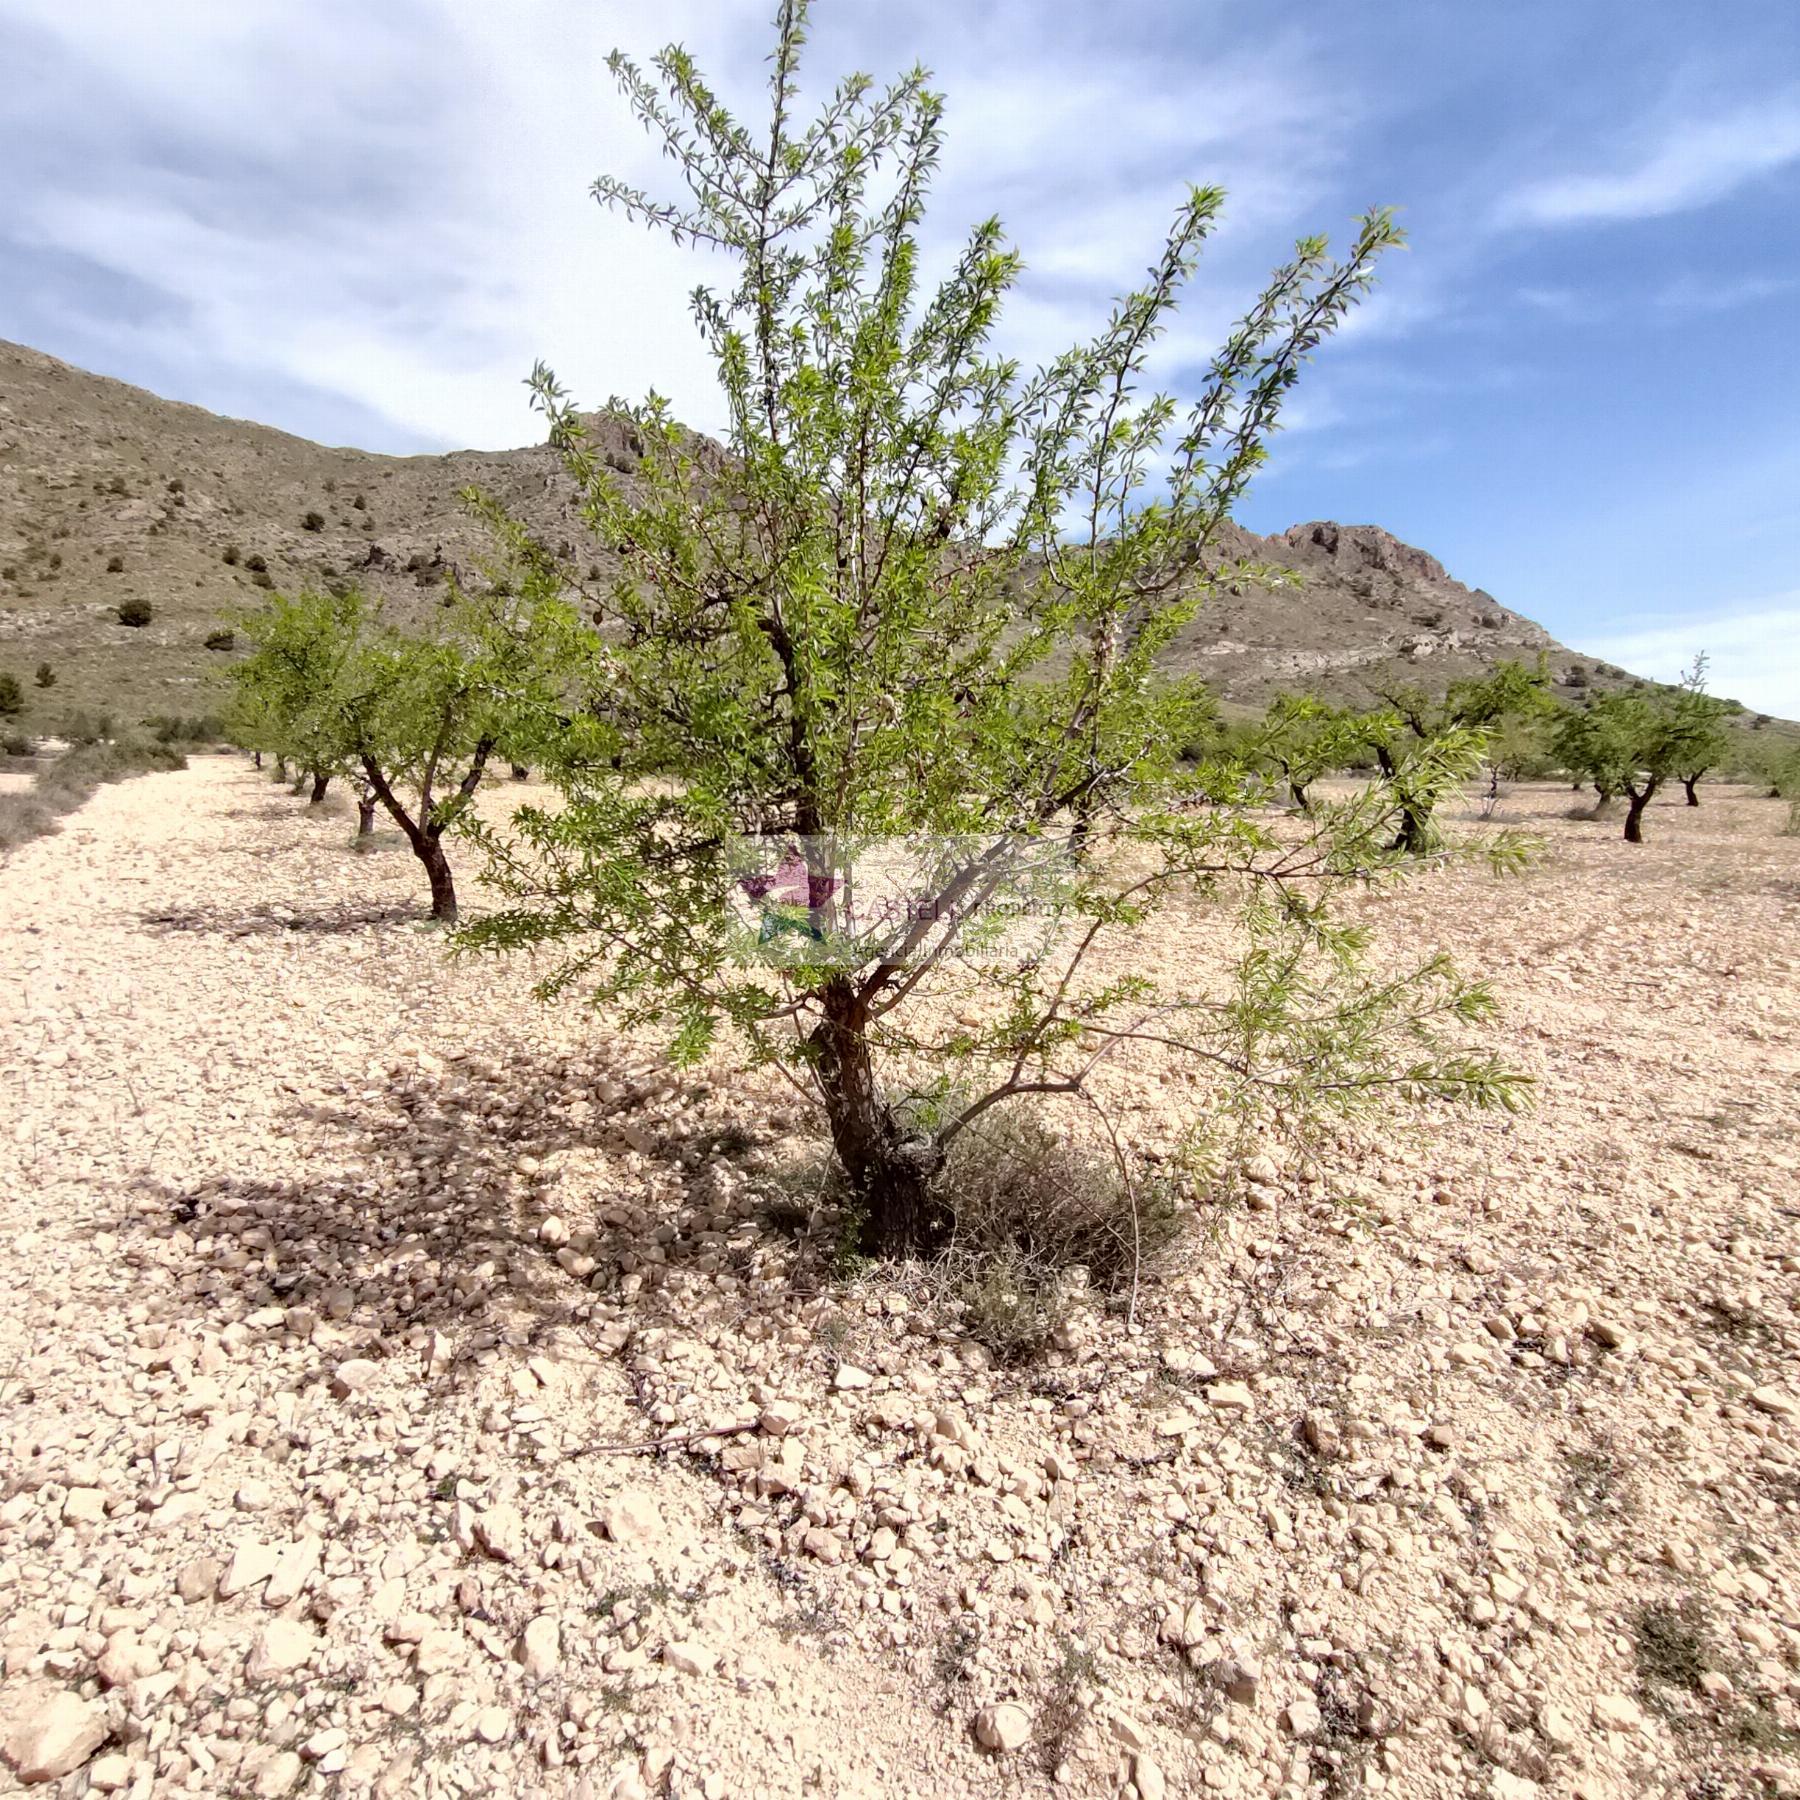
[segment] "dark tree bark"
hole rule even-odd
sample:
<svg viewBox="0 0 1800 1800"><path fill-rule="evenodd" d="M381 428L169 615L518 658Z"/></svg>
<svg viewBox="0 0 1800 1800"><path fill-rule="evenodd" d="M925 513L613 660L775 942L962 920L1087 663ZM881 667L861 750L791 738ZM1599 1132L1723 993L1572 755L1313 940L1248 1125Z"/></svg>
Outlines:
<svg viewBox="0 0 1800 1800"><path fill-rule="evenodd" d="M418 851L426 871L432 898L431 917L453 923L458 918L458 904L451 867L438 838L431 835Z"/></svg>
<svg viewBox="0 0 1800 1800"><path fill-rule="evenodd" d="M1643 813L1660 784L1659 780L1651 780L1641 788L1635 786L1628 788L1629 802L1623 833L1624 840L1635 844L1643 841L1641 824Z"/></svg>
<svg viewBox="0 0 1800 1800"><path fill-rule="evenodd" d="M263 766L263 756L260 750L253 751L253 767L259 771Z"/></svg>
<svg viewBox="0 0 1800 1800"><path fill-rule="evenodd" d="M379 803L372 792L358 799L358 838L367 838L374 834L374 823L376 810Z"/></svg>
<svg viewBox="0 0 1800 1800"><path fill-rule="evenodd" d="M510 766L511 777L516 781L524 781L529 779L530 771L528 766L514 762Z"/></svg>
<svg viewBox="0 0 1800 1800"><path fill-rule="evenodd" d="M290 778L286 757L278 755L275 761L275 773L278 780L286 781Z"/></svg>
<svg viewBox="0 0 1800 1800"><path fill-rule="evenodd" d="M450 803L441 806L432 796L429 770L422 788L416 819L394 792L379 764L366 753L361 758L364 770L373 793L399 826L425 870L432 895L431 918L452 923L458 918L458 905L451 867L441 841L444 830L480 783L493 746L488 740L477 745L470 766Z"/></svg>
<svg viewBox="0 0 1800 1800"><path fill-rule="evenodd" d="M328 774L313 772L309 804L315 806L321 804L326 796L330 778Z"/></svg>
<svg viewBox="0 0 1800 1800"><path fill-rule="evenodd" d="M953 1219L934 1186L944 1155L933 1139L907 1134L879 1085L868 1045L866 1007L849 978L835 977L823 990L824 1016L810 1038L835 1151L862 1211L861 1246L868 1253L887 1255L931 1254L946 1242Z"/></svg>
<svg viewBox="0 0 1800 1800"><path fill-rule="evenodd" d="M307 773L302 769L295 774L289 790L292 795L297 796L307 787Z"/></svg>
<svg viewBox="0 0 1800 1800"><path fill-rule="evenodd" d="M1697 783L1700 777L1696 775L1682 777L1686 796L1686 804L1691 807L1699 807L1700 801L1697 792Z"/></svg>
<svg viewBox="0 0 1800 1800"><path fill-rule="evenodd" d="M1303 813L1310 815L1312 809L1306 783L1294 781L1290 776L1289 785L1292 804Z"/></svg>

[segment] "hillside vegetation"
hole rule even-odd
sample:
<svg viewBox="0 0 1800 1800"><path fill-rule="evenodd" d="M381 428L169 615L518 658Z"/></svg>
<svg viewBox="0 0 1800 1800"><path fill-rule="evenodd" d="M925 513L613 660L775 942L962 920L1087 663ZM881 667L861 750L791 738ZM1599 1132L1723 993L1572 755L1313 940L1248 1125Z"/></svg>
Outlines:
<svg viewBox="0 0 1800 1800"><path fill-rule="evenodd" d="M581 572L607 573L575 520L575 488L549 445L399 458L328 446L168 400L18 345L0 343L0 666L25 683L30 712L46 723L73 709L116 711L121 717L205 712L214 702L206 677L232 650L206 647L225 614L255 602L260 591L351 581L406 613L443 595L446 578L476 574L492 550L488 527L463 507L460 492L478 486L555 548L579 548ZM1302 689L1357 704L1402 680L1440 689L1506 660L1547 655L1554 677L1570 696L1621 673L1563 647L1537 624L1451 577L1437 560L1374 526L1310 522L1267 539L1227 524L1216 537L1217 562L1248 558L1292 576L1284 586L1223 589L1167 650L1168 664L1201 674L1225 703L1260 709L1277 692ZM628 471L636 460L627 424L595 421L607 460ZM147 624L122 624L118 609L138 600L152 609ZM39 662L50 663L56 687L37 691L30 679Z"/></svg>

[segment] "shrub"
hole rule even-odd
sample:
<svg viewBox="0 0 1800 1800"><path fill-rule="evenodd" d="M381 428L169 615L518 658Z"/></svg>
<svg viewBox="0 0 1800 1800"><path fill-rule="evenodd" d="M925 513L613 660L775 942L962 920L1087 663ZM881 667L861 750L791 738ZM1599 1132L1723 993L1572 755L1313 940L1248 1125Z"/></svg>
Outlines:
<svg viewBox="0 0 1800 1800"><path fill-rule="evenodd" d="M316 511L309 511L303 516L302 523L303 529L309 532L321 532L325 523L324 515Z"/></svg>
<svg viewBox="0 0 1800 1800"><path fill-rule="evenodd" d="M186 716L176 715L150 715L141 721L158 745L216 742L228 735L223 721L215 715Z"/></svg>
<svg viewBox="0 0 1800 1800"><path fill-rule="evenodd" d="M59 816L80 807L101 784L119 781L137 773L185 768L187 759L178 752L154 742L127 738L116 741L86 740L45 767L26 793L0 794L0 851L57 830Z"/></svg>
<svg viewBox="0 0 1800 1800"><path fill-rule="evenodd" d="M219 629L208 634L204 641L204 647L211 651L229 652L235 648L235 633L229 629Z"/></svg>
<svg viewBox="0 0 1800 1800"><path fill-rule="evenodd" d="M253 585L266 590L274 588L273 578L265 569L254 571L252 578Z"/></svg>
<svg viewBox="0 0 1800 1800"><path fill-rule="evenodd" d="M183 479L179 477L170 479L166 484L166 491L172 495L181 495L185 493L185 484Z"/></svg>
<svg viewBox="0 0 1800 1800"><path fill-rule="evenodd" d="M8 756L19 757L33 757L36 753L36 742L30 736L17 732L8 732L0 737L0 747Z"/></svg>
<svg viewBox="0 0 1800 1800"><path fill-rule="evenodd" d="M222 560L226 565L235 566L240 562L240 550L236 544L228 544L222 552Z"/></svg>
<svg viewBox="0 0 1800 1800"><path fill-rule="evenodd" d="M120 623L128 627L137 628L147 625L153 619L153 608L149 602L141 598L132 598L122 603L117 609L117 616Z"/></svg>
<svg viewBox="0 0 1800 1800"><path fill-rule="evenodd" d="M367 507L366 497L359 492L354 498L352 502L353 508L358 511L366 511Z"/></svg>
<svg viewBox="0 0 1800 1800"><path fill-rule="evenodd" d="M244 567L253 574L266 573L268 566L266 558L261 552L254 552L244 560Z"/></svg>
<svg viewBox="0 0 1800 1800"><path fill-rule="evenodd" d="M106 572L115 574L123 572L125 566L123 557L116 554L108 558L106 565Z"/></svg>
<svg viewBox="0 0 1800 1800"><path fill-rule="evenodd" d="M16 715L24 710L24 694L18 679L10 673L0 673L0 716Z"/></svg>
<svg viewBox="0 0 1800 1800"><path fill-rule="evenodd" d="M1028 1359L1045 1349L1083 1286L1108 1296L1126 1291L1178 1237L1185 1216L1167 1179L1137 1177L1129 1185L1118 1161L1109 1151L1080 1148L1028 1115L1010 1108L997 1110L957 1139L938 1179L956 1226L943 1263L944 1288L962 1309L964 1329L1005 1363Z"/></svg>
<svg viewBox="0 0 1800 1800"><path fill-rule="evenodd" d="M41 689L47 690L56 684L57 676L49 662L40 662L35 672L35 683Z"/></svg>

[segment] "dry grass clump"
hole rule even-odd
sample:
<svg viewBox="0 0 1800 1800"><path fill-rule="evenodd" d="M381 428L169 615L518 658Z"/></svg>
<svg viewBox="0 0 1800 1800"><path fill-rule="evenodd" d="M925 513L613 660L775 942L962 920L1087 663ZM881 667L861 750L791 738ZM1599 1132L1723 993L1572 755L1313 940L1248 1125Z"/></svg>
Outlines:
<svg viewBox="0 0 1800 1800"><path fill-rule="evenodd" d="M0 853L59 829L59 817L78 808L103 784L119 781L136 774L185 768L186 756L164 744L130 737L80 744L47 764L25 792L0 795Z"/></svg>
<svg viewBox="0 0 1800 1800"><path fill-rule="evenodd" d="M941 1183L956 1226L941 1265L941 1289L960 1310L965 1330L1004 1363L1031 1360L1050 1344L1083 1289L1106 1294L1126 1293L1180 1234L1185 1214L1170 1183L1150 1170L1129 1170L1109 1151L1079 1144L1027 1113L997 1110L955 1139Z"/></svg>

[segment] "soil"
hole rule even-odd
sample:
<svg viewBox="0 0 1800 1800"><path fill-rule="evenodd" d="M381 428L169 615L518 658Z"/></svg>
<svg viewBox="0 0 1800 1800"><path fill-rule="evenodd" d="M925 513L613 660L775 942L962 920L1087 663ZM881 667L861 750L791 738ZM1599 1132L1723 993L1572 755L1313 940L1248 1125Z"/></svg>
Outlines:
<svg viewBox="0 0 1800 1800"><path fill-rule="evenodd" d="M412 859L391 833L357 854L346 802L310 809L232 758L114 786L0 866L0 1281L0 1658L0 1792L37 1773L63 1793L485 1795L1355 1795L1609 1800L1800 1792L1800 839L1778 835L1786 808L1725 787L1653 806L1641 848L1569 812L1565 788L1518 787L1499 809L1546 840L1526 875L1436 874L1365 903L1382 932L1491 974L1501 1013L1489 1036L1539 1079L1530 1114L1468 1118L1427 1107L1303 1166L1270 1150L1241 1206L1210 1208L1124 1308L1081 1306L1036 1363L997 1368L903 1267L832 1273L770 1191L811 1145L791 1094L720 1059L685 1074L572 999L540 1005L523 964L447 960ZM1120 1074L1133 1143L1153 1148L1197 1101L1178 1070ZM1190 957L1215 928L1199 917L1141 952Z"/></svg>

